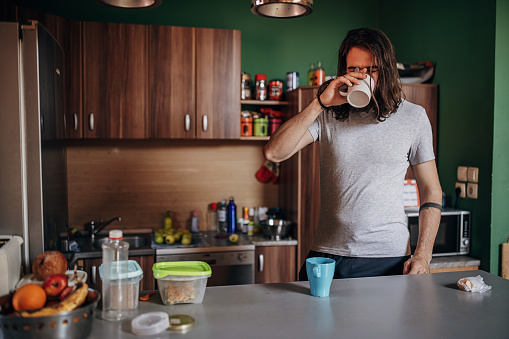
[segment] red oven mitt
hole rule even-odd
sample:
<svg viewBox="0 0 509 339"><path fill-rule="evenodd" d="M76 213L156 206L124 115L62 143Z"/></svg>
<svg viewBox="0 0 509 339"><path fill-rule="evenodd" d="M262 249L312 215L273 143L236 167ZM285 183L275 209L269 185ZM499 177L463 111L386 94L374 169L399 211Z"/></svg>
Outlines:
<svg viewBox="0 0 509 339"><path fill-rule="evenodd" d="M274 184L277 183L279 176L279 163L276 163L266 160L261 167L257 172L255 176L260 182L265 183L272 181Z"/></svg>

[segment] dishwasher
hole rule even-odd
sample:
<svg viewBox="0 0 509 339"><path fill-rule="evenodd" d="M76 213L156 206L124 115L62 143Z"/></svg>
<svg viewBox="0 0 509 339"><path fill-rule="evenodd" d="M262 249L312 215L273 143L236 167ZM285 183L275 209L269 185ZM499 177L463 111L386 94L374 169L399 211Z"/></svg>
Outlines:
<svg viewBox="0 0 509 339"><path fill-rule="evenodd" d="M203 247L183 248L156 248L156 262L187 261L203 261L210 265L213 273L207 282L207 286L218 286L231 285L254 284L254 279L255 247L252 243L239 241L239 245L232 245L224 246L227 242L216 239L212 236L204 239L203 243L207 243Z"/></svg>

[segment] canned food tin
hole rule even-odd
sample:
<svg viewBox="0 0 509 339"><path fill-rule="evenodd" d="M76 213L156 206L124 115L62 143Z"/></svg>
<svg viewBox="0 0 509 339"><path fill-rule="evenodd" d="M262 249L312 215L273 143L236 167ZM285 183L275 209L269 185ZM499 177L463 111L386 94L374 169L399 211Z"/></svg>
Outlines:
<svg viewBox="0 0 509 339"><path fill-rule="evenodd" d="M269 99L272 100L280 100L282 99L283 87L283 82L278 80L274 80L269 82Z"/></svg>
<svg viewBox="0 0 509 339"><path fill-rule="evenodd" d="M287 91L290 91L296 89L299 85L299 73L297 72L287 72Z"/></svg>
<svg viewBox="0 0 509 339"><path fill-rule="evenodd" d="M272 135L278 127L282 124L283 120L280 118L271 118L269 121L269 135Z"/></svg>
<svg viewBox="0 0 509 339"><path fill-rule="evenodd" d="M254 128L253 135L256 136L266 136L268 135L267 120L266 118L257 118L255 119L254 120Z"/></svg>
<svg viewBox="0 0 509 339"><path fill-rule="evenodd" d="M241 118L241 136L252 136L253 134L253 119L251 118Z"/></svg>

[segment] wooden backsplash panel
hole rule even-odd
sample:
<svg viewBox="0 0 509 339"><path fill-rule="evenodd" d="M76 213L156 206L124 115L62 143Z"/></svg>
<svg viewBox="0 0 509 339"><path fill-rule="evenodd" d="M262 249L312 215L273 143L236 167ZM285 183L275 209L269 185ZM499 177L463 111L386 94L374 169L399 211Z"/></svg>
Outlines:
<svg viewBox="0 0 509 339"><path fill-rule="evenodd" d="M121 140L117 141L87 141L71 142L67 149L69 217L71 225L79 229L90 220L106 220L116 216L122 216L122 223L117 223L117 227L125 229L146 228L156 229L162 227L165 211L170 210L174 212L173 222L178 227L190 227L190 218L192 210L197 209L200 220L200 229L208 229L206 214L209 203L234 196L238 214L241 214L241 206L259 206L276 207L278 202L278 186L271 183L260 183L255 176L256 171L262 166L264 159L262 153L263 142L255 141L214 141L188 140L154 141L140 140L132 141Z"/></svg>

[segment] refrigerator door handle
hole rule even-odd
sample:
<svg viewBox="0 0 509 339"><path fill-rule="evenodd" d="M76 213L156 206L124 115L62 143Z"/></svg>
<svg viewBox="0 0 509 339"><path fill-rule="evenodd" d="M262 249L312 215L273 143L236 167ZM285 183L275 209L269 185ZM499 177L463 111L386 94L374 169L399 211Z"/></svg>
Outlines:
<svg viewBox="0 0 509 339"><path fill-rule="evenodd" d="M95 113L90 113L89 116L89 128L92 132L93 131L95 127L94 114Z"/></svg>

